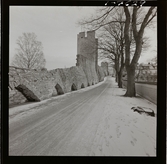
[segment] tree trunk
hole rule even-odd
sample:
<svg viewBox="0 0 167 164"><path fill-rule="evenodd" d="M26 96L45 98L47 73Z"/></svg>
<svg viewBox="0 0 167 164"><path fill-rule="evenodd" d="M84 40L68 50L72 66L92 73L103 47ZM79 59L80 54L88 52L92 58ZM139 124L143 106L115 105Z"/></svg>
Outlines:
<svg viewBox="0 0 167 164"><path fill-rule="evenodd" d="M115 76L115 82L118 82L118 73L116 71Z"/></svg>
<svg viewBox="0 0 167 164"><path fill-rule="evenodd" d="M118 82L118 73L116 69L115 70L115 82Z"/></svg>
<svg viewBox="0 0 167 164"><path fill-rule="evenodd" d="M136 96L135 83L135 67L130 66L127 70L127 90L125 94L125 96L131 97L135 97Z"/></svg>
<svg viewBox="0 0 167 164"><path fill-rule="evenodd" d="M122 88L122 73L123 69L119 69L121 70L118 72L118 87L121 88Z"/></svg>
<svg viewBox="0 0 167 164"><path fill-rule="evenodd" d="M137 81L139 81L140 71L141 73L140 67L137 74Z"/></svg>
<svg viewBox="0 0 167 164"><path fill-rule="evenodd" d="M118 87L121 88L123 87L121 86L122 84L121 85L122 80L120 75L120 71L118 74Z"/></svg>

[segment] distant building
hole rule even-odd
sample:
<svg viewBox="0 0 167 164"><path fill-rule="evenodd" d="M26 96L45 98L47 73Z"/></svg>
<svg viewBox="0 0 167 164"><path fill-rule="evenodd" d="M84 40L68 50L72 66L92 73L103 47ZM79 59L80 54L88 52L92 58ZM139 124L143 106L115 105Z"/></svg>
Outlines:
<svg viewBox="0 0 167 164"><path fill-rule="evenodd" d="M137 66L136 71L136 81L142 81L153 82L157 82L157 64L149 63L147 64L141 64Z"/></svg>
<svg viewBox="0 0 167 164"><path fill-rule="evenodd" d="M135 71L135 81L138 82L136 81L141 82L157 82L157 64L151 63L147 63L149 64L138 64ZM124 69L122 78L125 79L127 79L127 76L126 69Z"/></svg>

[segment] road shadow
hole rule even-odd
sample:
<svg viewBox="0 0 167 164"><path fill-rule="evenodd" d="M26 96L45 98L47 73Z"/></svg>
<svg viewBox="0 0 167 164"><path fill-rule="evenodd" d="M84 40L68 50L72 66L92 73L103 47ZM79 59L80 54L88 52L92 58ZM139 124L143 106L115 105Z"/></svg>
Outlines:
<svg viewBox="0 0 167 164"><path fill-rule="evenodd" d="M123 95L118 95L120 94L116 95L115 96L127 98L137 98L144 99L138 95L137 95L134 97L130 97Z"/></svg>

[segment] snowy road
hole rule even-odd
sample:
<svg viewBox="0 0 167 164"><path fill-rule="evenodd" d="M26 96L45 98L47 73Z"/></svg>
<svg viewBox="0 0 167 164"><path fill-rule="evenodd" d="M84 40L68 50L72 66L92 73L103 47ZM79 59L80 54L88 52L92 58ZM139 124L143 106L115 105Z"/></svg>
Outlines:
<svg viewBox="0 0 167 164"><path fill-rule="evenodd" d="M125 93L125 89L119 89L113 79L114 78L108 77L106 81L97 86L92 86L78 91L45 101L42 103L23 105L19 107L10 108L9 115L9 155L30 155L35 156L40 155L44 156L48 155L53 156L107 156L156 156L156 117L146 116L132 111L130 107L139 106L150 107L156 112L156 106L148 101L139 97L135 98L131 98L120 96Z"/></svg>

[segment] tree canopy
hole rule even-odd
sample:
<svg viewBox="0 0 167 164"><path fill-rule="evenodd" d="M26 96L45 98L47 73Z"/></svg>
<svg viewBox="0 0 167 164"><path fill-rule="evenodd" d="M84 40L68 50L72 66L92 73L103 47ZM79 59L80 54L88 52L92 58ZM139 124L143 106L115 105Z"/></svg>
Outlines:
<svg viewBox="0 0 167 164"><path fill-rule="evenodd" d="M118 36L117 33L119 31L113 31L115 27L113 26L117 26L122 24L122 28L120 31L122 34L123 39L121 43L123 47L119 46L118 43L118 38L120 37L115 38L115 43L113 43L112 39L111 41L107 43L107 50L110 50L114 48L115 52L109 57L112 57L115 61L115 57L122 56L125 60L125 61L121 63L124 64L126 68L127 74L127 91L125 95L131 97L136 95L135 88L135 70L143 48L148 46L147 44L148 38L145 38L144 33L146 27L150 27L152 24L153 20L156 15L157 9L155 6L145 8L136 6L134 7L125 7L127 6L121 7L107 7L109 6L98 9L96 13L88 18L84 19L79 22L80 25L86 27L86 29L93 30L106 29L108 28L105 27L110 26L112 30L114 35L112 36ZM119 48L121 47L122 53L124 55L121 55L121 51L120 53ZM108 37L106 37L105 41L106 41ZM102 46L103 48L104 50L104 46ZM116 46L114 45L117 44ZM106 46L105 49L106 51ZM125 58L124 56L125 53Z"/></svg>
<svg viewBox="0 0 167 164"><path fill-rule="evenodd" d="M16 50L17 52L14 57L12 61L11 65L14 66L22 68L33 69L40 69L45 67L46 59L45 61L44 55L42 49L43 49L42 44L40 41L37 41L37 37L35 33L23 33L23 35L18 38L17 41L18 48Z"/></svg>

